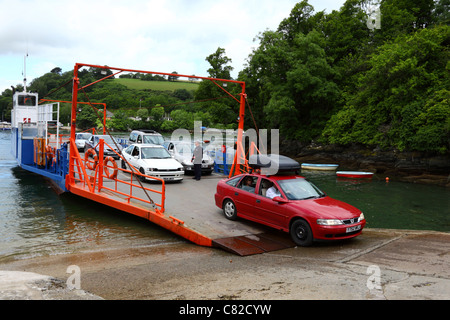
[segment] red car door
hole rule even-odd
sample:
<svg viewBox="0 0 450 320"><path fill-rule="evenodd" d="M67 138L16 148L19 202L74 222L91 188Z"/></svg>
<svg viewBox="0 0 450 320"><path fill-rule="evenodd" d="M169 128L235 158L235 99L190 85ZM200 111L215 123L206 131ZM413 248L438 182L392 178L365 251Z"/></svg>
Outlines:
<svg viewBox="0 0 450 320"><path fill-rule="evenodd" d="M258 187L258 191L255 197L255 207L254 216L258 219L265 223L277 228L288 228L288 222L287 211L285 207L286 204L275 201L271 198L267 197L267 190L273 185L273 181L263 178L262 177Z"/></svg>
<svg viewBox="0 0 450 320"><path fill-rule="evenodd" d="M257 177L251 175L247 175L241 180L237 186L233 188L233 193L231 196L235 203L237 211L239 215L244 215L250 217L254 217L255 205L255 199L256 195L255 192L257 181Z"/></svg>

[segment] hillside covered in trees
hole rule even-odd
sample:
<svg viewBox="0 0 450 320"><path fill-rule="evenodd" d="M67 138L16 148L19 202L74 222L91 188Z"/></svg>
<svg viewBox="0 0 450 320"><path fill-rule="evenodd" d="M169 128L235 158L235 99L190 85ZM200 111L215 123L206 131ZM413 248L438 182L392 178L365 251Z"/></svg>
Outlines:
<svg viewBox="0 0 450 320"><path fill-rule="evenodd" d="M278 128L282 138L303 143L316 143L342 145L358 144L373 148L403 151L417 151L438 154L450 154L450 106L449 55L450 33L449 0L389 0L373 1L347 0L340 10L329 13L317 12L306 0L297 3L288 17L281 21L277 30L262 31L255 39L255 49L249 53L247 64L239 73L239 80L245 81L249 109L246 114L246 126L253 127L254 120L259 128ZM234 100L225 97L220 88L207 81L200 82L190 90L185 88L172 90L132 89L111 78L86 89L91 102L105 102L114 115L107 125L121 131L136 128L151 128L167 132L180 127L190 129L194 120L202 121L204 126L227 128L237 128L238 106ZM63 72L58 67L31 82L29 89L38 92L43 97L71 79L72 71ZM220 48L205 59L212 65L207 71L210 77L229 79L232 67L224 49ZM82 107L79 116L81 124L87 127L97 120L90 107ZM103 77L97 70L85 69L80 74L81 84L87 84ZM0 109L5 115L11 107L12 90L5 90L0 98ZM71 85L67 85L47 98L54 99L71 100ZM163 79L135 74L121 76L139 81L164 81L176 83L178 79ZM68 105L62 109L62 122L68 122L70 109ZM240 88L231 86L226 89L235 94L240 94ZM79 95L81 102L86 97Z"/></svg>
<svg viewBox="0 0 450 320"><path fill-rule="evenodd" d="M369 28L367 20L368 1L347 0L340 10L328 14L313 11L313 7L305 1L298 3L287 18L282 21L276 31L265 31L258 36L259 46L250 55L248 67L240 73L241 79L246 81L248 95L256 118L267 127L278 127L283 137L307 142L313 140L329 144L347 144L356 143L383 148L393 148L401 151L412 150L445 153L450 149L450 117L449 46L450 42L449 13L449 1L416 0L383 0L379 6L380 28Z"/></svg>

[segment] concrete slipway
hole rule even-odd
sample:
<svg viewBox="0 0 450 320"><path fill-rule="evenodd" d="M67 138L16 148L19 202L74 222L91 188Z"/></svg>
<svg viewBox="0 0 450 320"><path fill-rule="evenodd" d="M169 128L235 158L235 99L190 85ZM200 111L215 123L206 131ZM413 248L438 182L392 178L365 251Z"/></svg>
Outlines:
<svg viewBox="0 0 450 320"><path fill-rule="evenodd" d="M56 300L129 299L146 300L203 299L302 300L366 300L381 299L448 300L450 295L450 234L441 232L374 229L366 228L361 236L348 241L320 243L308 248L289 246L277 250L246 256L237 255L215 248L197 246L180 238L179 242L157 246L148 246L143 239L131 244L115 242L99 245L94 244L82 250L58 255L17 259L0 257L0 294L0 299L13 300ZM208 195L194 192L198 185L218 182L215 177L206 177L199 182L187 178L183 183L172 185L180 192L185 192L192 203L206 203ZM81 289L69 290L65 284L69 276L66 272L68 265L79 265L81 272ZM257 225L244 222L238 229L257 234L268 230ZM190 202L178 203L167 195L167 212L175 211L177 205L188 207ZM217 215L228 228L229 221L222 217L219 209L211 206L211 215ZM191 216L183 217L187 225L191 219L197 219L197 212L191 212ZM279 233L277 237L288 239L287 235Z"/></svg>

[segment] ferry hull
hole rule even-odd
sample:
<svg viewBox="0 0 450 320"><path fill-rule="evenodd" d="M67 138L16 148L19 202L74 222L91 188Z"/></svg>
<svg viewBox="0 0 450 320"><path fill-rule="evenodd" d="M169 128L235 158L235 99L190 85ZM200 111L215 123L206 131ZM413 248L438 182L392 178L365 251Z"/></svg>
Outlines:
<svg viewBox="0 0 450 320"><path fill-rule="evenodd" d="M50 181L55 190L58 194L63 193L68 191L65 186L65 180L67 173L67 166L68 162L67 153L67 147L65 146L59 149L55 150L55 160L51 159L50 162L45 154L40 155L44 162L40 164L35 160L37 159L39 150L36 149L36 141L34 138L24 137L20 128L13 128L11 131L11 154L15 159L19 167L29 172L43 176Z"/></svg>

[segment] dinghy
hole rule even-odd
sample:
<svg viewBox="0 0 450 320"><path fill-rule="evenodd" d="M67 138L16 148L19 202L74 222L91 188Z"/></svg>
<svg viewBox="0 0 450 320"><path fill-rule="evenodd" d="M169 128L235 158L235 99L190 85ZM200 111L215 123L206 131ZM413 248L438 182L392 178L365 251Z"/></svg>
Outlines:
<svg viewBox="0 0 450 320"><path fill-rule="evenodd" d="M338 177L353 178L372 178L373 174L372 172L368 172L350 171L337 171L336 173Z"/></svg>
<svg viewBox="0 0 450 320"><path fill-rule="evenodd" d="M316 164L306 163L302 163L301 167L302 169L313 170L332 171L336 170L339 165L337 164Z"/></svg>

